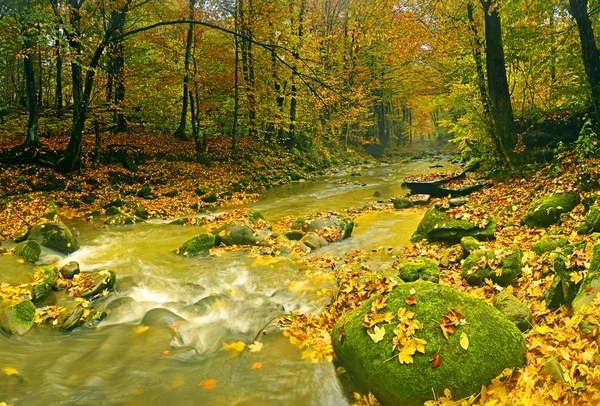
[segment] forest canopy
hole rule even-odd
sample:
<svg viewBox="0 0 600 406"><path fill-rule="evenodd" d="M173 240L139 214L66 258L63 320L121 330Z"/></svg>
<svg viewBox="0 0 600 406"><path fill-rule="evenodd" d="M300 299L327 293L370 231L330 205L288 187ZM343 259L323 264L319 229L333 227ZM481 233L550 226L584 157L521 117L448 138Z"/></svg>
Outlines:
<svg viewBox="0 0 600 406"><path fill-rule="evenodd" d="M206 135L230 137L234 150L237 137L245 135L290 146L304 146L308 141L389 145L404 145L415 140L451 137L461 151L500 160L512 167L524 160L518 154L531 145L543 146L548 140L526 139L534 126L550 121L576 135L587 116L597 114L600 97L600 64L593 31L597 26L597 4L584 1L471 1L239 0L228 1L82 0L6 0L0 8L0 105L2 117L27 110L24 147L39 147L40 135L69 134L70 143L56 167L65 173L79 168L83 133L93 133L93 121L101 131L123 132L131 130L175 133L178 139L195 139L197 152L206 147ZM61 119L49 126L46 116Z"/></svg>

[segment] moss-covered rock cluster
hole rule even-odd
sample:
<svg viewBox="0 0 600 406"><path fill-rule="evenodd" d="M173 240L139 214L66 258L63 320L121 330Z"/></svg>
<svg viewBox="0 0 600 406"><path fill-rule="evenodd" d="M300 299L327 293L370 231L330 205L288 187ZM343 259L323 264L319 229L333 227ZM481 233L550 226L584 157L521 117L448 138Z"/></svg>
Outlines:
<svg viewBox="0 0 600 406"><path fill-rule="evenodd" d="M431 207L425 214L412 237L411 241L416 242L425 239L431 242L441 242L451 244L460 242L463 237L470 236L475 238L480 241L485 241L494 239L494 232L496 225L495 220L489 220L485 227L481 227L471 222L464 220L452 219L443 211L435 207Z"/></svg>
<svg viewBox="0 0 600 406"><path fill-rule="evenodd" d="M462 276L471 285L481 285L487 279L501 286L507 286L512 284L517 280L521 273L521 268L522 252L520 248L515 246L501 253L494 250L482 250L471 253L464 261L462 267ZM503 257L497 258L499 254Z"/></svg>
<svg viewBox="0 0 600 406"><path fill-rule="evenodd" d="M436 262L427 258L423 258L417 261L405 263L399 266L399 278L406 282L413 282L419 279L436 283L439 281L440 270Z"/></svg>
<svg viewBox="0 0 600 406"><path fill-rule="evenodd" d="M211 248L215 247L215 236L211 233L204 233L195 236L187 240L181 245L177 251L178 254L186 256L195 256L201 254L205 254L209 252Z"/></svg>
<svg viewBox="0 0 600 406"><path fill-rule="evenodd" d="M544 197L533 202L531 204L528 211L522 221L523 224L533 227L547 227L558 222L562 214L567 213L574 209L579 203L579 196L574 192L569 192L567 193L558 193Z"/></svg>
<svg viewBox="0 0 600 406"><path fill-rule="evenodd" d="M396 315L401 308L415 313L413 320L417 320L423 326L414 333L415 337L426 342L423 353L413 353L413 363L400 363L393 345L395 320L391 326L385 325L385 334L380 342L374 343L363 324L365 317L376 297L372 297L358 308L342 317L332 330L332 342L336 355L344 367L365 392L372 392L382 404L397 405L421 405L425 402L443 394L445 388L451 389L454 398L459 399L476 393L506 368L518 368L525 364L526 344L522 334L512 322L507 319L496 309L479 300L450 287L420 281L398 285L387 295L386 307L379 312ZM439 324L451 309L467 322L456 327L456 331L445 339ZM463 333L468 337L469 344L466 350L460 343L460 338ZM417 302L410 307L404 299L411 295ZM441 362L434 369L431 360L438 356Z"/></svg>

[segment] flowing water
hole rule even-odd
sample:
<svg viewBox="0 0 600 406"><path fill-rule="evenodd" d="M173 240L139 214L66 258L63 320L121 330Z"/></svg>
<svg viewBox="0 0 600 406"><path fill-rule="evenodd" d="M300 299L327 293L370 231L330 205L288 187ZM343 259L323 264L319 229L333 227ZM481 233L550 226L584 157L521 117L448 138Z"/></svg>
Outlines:
<svg viewBox="0 0 600 406"><path fill-rule="evenodd" d="M108 267L117 272L117 285L104 304L108 317L95 328L80 328L70 333L39 327L23 338L0 335L0 400L14 405L149 404L182 405L342 405L350 402L347 381L338 379L334 364L325 361L315 364L301 359L301 352L280 333L259 334L265 325L276 316L296 311L319 314L329 299L318 291L334 287L333 281L303 264L286 258L254 258L243 249L206 257L186 258L172 253L184 240L203 231L197 227L174 226L158 221L111 229L76 220L67 224L80 233L81 249L66 258L46 252L41 263L79 261L82 271ZM376 191L382 200L405 192L399 187L405 176L451 168L429 169L431 162L420 161L411 163L360 168L360 178L343 172L313 181L299 182L269 190L254 207L271 221L289 215L299 216L325 210L341 211L345 208L360 207L373 200ZM381 246L399 248L407 243L422 214L422 210L412 209L395 213L385 212L360 215L352 238L323 248L319 253L339 254L359 249L370 250ZM13 256L0 256L0 282L21 283L31 280L33 265L16 263ZM238 354L223 350L223 343L254 341L258 336L265 347L259 352L244 351ZM19 370L19 376L8 376L1 372L7 366ZM178 334L168 325L178 318L185 320L177 323Z"/></svg>

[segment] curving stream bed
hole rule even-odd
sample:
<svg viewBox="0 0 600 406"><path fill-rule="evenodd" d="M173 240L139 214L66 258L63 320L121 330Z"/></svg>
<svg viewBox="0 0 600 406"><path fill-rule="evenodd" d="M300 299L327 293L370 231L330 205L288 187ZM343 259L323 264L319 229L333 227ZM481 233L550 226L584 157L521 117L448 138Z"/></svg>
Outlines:
<svg viewBox="0 0 600 406"><path fill-rule="evenodd" d="M334 364L325 361L313 364L301 359L300 351L279 333L260 336L264 347L260 352L243 351L237 356L223 349L223 343L242 341L249 344L273 317L296 310L308 313L319 313L329 299L320 290L334 288L334 281L320 272L312 272L308 265L285 258L254 258L243 249L206 257L187 258L174 255L172 251L188 238L201 232L201 228L173 226L158 220L120 228L103 228L99 224L74 220L67 224L80 232L81 249L68 257L58 256L45 251L43 263L78 261L84 271L107 266L117 271L117 285L104 306L109 316L94 329L83 328L67 333L39 327L26 337L9 337L0 333L0 369L10 366L20 371L18 377L0 374L0 400L14 405L85 404L252 405L256 404L315 405L341 405L350 403L349 390L337 376ZM381 200L403 193L400 186L404 177L430 171L449 170L450 166L430 170L431 161L418 161L413 163L363 167L359 178L343 172L314 181L293 183L267 191L261 201L253 205L270 221L289 215L299 216L325 210L341 211L345 208L360 207L373 200L375 191L381 192ZM382 246L398 248L406 244L418 223L423 211L415 209L406 211L371 213L357 217L357 226L351 238L322 249L319 253L339 254L359 249L368 250ZM31 280L33 265L16 263L13 256L0 256L0 282L16 283ZM167 313L157 309L168 309L186 321L169 320L177 325L178 334L160 317Z"/></svg>

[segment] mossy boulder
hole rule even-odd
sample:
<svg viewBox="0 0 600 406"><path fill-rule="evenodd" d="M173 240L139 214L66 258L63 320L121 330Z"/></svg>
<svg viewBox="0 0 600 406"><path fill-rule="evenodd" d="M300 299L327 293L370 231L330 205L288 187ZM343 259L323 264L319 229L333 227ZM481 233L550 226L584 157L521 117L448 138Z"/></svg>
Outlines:
<svg viewBox="0 0 600 406"><path fill-rule="evenodd" d="M211 248L215 247L215 235L211 233L204 233L193 237L187 240L181 245L177 251L178 254L186 256L193 256L201 254L205 254L209 252Z"/></svg>
<svg viewBox="0 0 600 406"><path fill-rule="evenodd" d="M240 245L256 245L265 246L269 245L267 241L255 234L254 230L250 227L236 222L230 222L210 232L215 236L215 245L218 246L222 244L227 246Z"/></svg>
<svg viewBox="0 0 600 406"><path fill-rule="evenodd" d="M572 244L565 247L562 253L558 253L554 259L553 266L555 273L552 283L542 296L541 299L546 302L546 306L551 309L556 309L562 306L570 306L575 298L581 286L582 282L577 284L572 281L570 277L571 272L582 271L582 268L577 268L571 269L567 268L567 255L582 244Z"/></svg>
<svg viewBox="0 0 600 406"><path fill-rule="evenodd" d="M300 230L292 230L288 231L283 234L288 240L293 241L297 241L302 239L304 235L304 233Z"/></svg>
<svg viewBox="0 0 600 406"><path fill-rule="evenodd" d="M315 233L311 232L308 232L300 241L312 250L315 250L324 247L328 245L328 241Z"/></svg>
<svg viewBox="0 0 600 406"><path fill-rule="evenodd" d="M63 254L70 254L78 250L80 246L78 242L74 237L71 231L67 226L60 222L52 222L35 225L31 228L28 235L28 238L39 242L44 247L54 250Z"/></svg>
<svg viewBox="0 0 600 406"><path fill-rule="evenodd" d="M70 261L64 265L60 268L60 274L66 279L71 279L76 275L80 273L80 267L78 262L74 261Z"/></svg>
<svg viewBox="0 0 600 406"><path fill-rule="evenodd" d="M391 200L392 203L395 209L403 209L410 208L414 207L414 205L410 199L406 198L396 198Z"/></svg>
<svg viewBox="0 0 600 406"><path fill-rule="evenodd" d="M587 273L578 290L577 295L573 298L572 306L574 311L578 311L583 307L591 303L597 296L600 291L600 241L594 243L592 259Z"/></svg>
<svg viewBox="0 0 600 406"><path fill-rule="evenodd" d="M218 200L218 195L215 193L210 193L212 194L207 194L203 196L199 199L202 199L200 200L206 203L216 203Z"/></svg>
<svg viewBox="0 0 600 406"><path fill-rule="evenodd" d="M266 222L266 220L262 214L258 211L252 208L248 214L248 218L251 224L256 224L261 220Z"/></svg>
<svg viewBox="0 0 600 406"><path fill-rule="evenodd" d="M145 198L150 197L152 193L152 190L151 186L147 185L143 186L137 190L136 194L138 197Z"/></svg>
<svg viewBox="0 0 600 406"><path fill-rule="evenodd" d="M108 216L115 216L121 214L121 212L119 208L115 206L110 206L105 209L105 214Z"/></svg>
<svg viewBox="0 0 600 406"><path fill-rule="evenodd" d="M489 279L496 284L503 286L508 286L515 282L521 274L521 267L522 253L521 249L516 246L500 253L494 250L486 250L476 251L470 254L464 261L462 267L462 277L471 285L477 286L483 284L485 279Z"/></svg>
<svg viewBox="0 0 600 406"><path fill-rule="evenodd" d="M461 249L464 256L466 257L472 252L478 249L479 249L480 245L479 241L475 238L470 236L466 236L466 237L461 238L460 243Z"/></svg>
<svg viewBox="0 0 600 406"><path fill-rule="evenodd" d="M572 210L579 204L579 196L574 192L569 192L567 193L557 193L537 200L532 202L526 215L522 220L523 224L533 227L547 227L556 223L559 221L561 214L570 212Z"/></svg>
<svg viewBox="0 0 600 406"><path fill-rule="evenodd" d="M533 251L538 255L542 255L546 253L555 251L558 247L564 247L568 242L566 237L562 236L557 239L552 238L548 235L544 235L542 238L532 245Z"/></svg>
<svg viewBox="0 0 600 406"><path fill-rule="evenodd" d="M582 226L578 228L577 232L580 234L589 234L595 232L600 232L600 207L596 206L592 206L588 211L585 217L585 222Z"/></svg>
<svg viewBox="0 0 600 406"><path fill-rule="evenodd" d="M399 278L406 282L413 282L419 279L436 283L439 281L440 270L436 262L430 259L424 258L413 262L407 262L399 267Z"/></svg>
<svg viewBox="0 0 600 406"><path fill-rule="evenodd" d="M15 246L14 251L15 256L19 257L26 261L34 263L38 261L40 257L41 251L41 247L38 241L34 240L26 240L21 242Z"/></svg>
<svg viewBox="0 0 600 406"><path fill-rule="evenodd" d="M35 275L34 277L35 281L31 288L32 301L37 303L46 297L49 292L56 286L57 276L57 271L54 267L48 266L43 266L36 269Z"/></svg>
<svg viewBox="0 0 600 406"><path fill-rule="evenodd" d="M374 343L363 324L364 318L376 297L369 299L358 308L342 317L332 330L332 344L336 355L344 367L364 391L372 392L383 405L419 405L442 395L445 388L450 389L455 400L480 392L482 385L486 385L506 368L518 368L525 364L526 343L521 332L495 308L453 288L427 282L420 281L399 285L385 295L387 299L386 306L379 313L391 312L395 316L400 308L416 313L412 320L418 320L424 327L415 331L414 337L425 341L424 354L417 352L412 355L413 363L401 364L395 356L399 351L393 351L393 330L396 324L385 326L386 332L381 342ZM457 327L455 333L445 339L439 324L451 309L458 313L467 323ZM464 351L459 342L463 332L469 339L468 349ZM437 368L432 368L431 360L438 354L441 362ZM404 300L409 296L415 297L416 304L409 306Z"/></svg>
<svg viewBox="0 0 600 406"><path fill-rule="evenodd" d="M23 335L31 329L34 323L35 306L29 299L15 304L5 307L0 310L0 328L10 334Z"/></svg>
<svg viewBox="0 0 600 406"><path fill-rule="evenodd" d="M320 214L309 219L296 219L292 225L292 229L300 229L306 233L315 233L324 238L329 242L341 241L342 240L350 237L354 227L354 222L350 219L336 213L331 212L324 214Z"/></svg>
<svg viewBox="0 0 600 406"><path fill-rule="evenodd" d="M494 240L494 232L496 225L496 220L490 219L483 228L469 221L449 218L446 212L440 210L435 207L431 207L425 214L412 237L410 241L415 242L426 239L430 242L442 242L452 244L458 243L463 237L470 236L475 238L480 241Z"/></svg>
<svg viewBox="0 0 600 406"><path fill-rule="evenodd" d="M502 291L494 297L493 305L509 320L515 324L520 331L524 332L528 330L532 327L532 313L530 309L519 301L515 296L506 291Z"/></svg>

